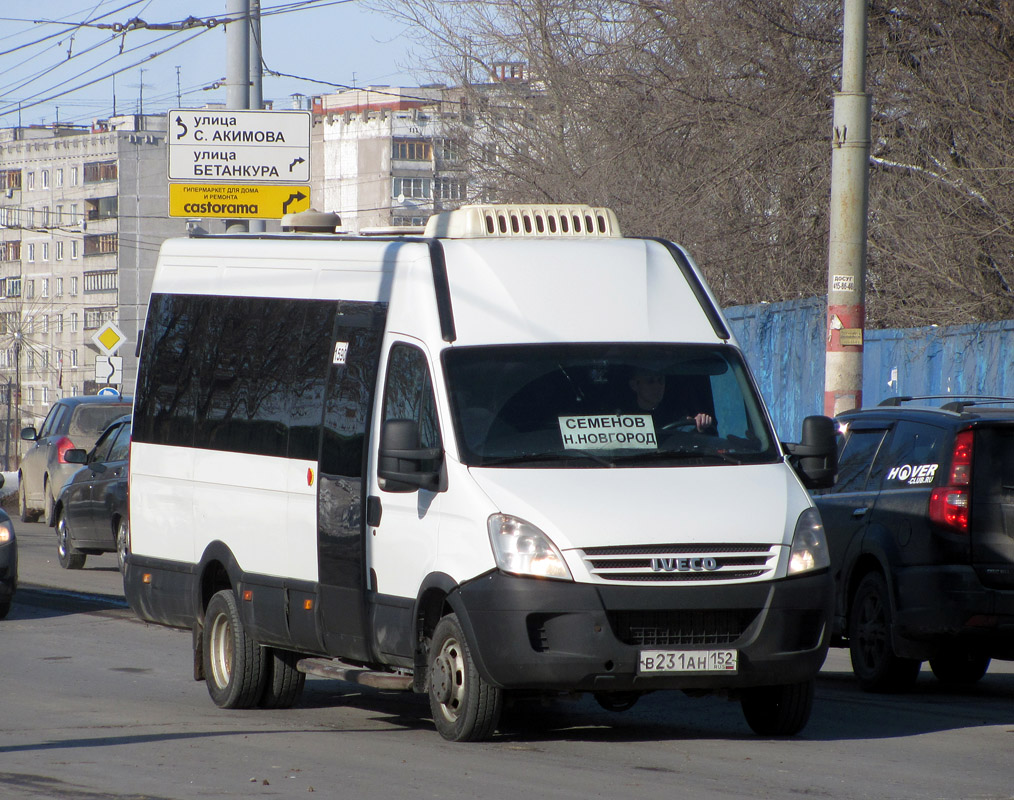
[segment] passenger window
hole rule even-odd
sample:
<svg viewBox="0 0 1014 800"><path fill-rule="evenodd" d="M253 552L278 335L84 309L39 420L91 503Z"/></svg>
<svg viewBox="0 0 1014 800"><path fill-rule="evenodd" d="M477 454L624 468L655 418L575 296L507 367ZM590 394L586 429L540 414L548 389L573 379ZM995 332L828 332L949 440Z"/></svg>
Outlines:
<svg viewBox="0 0 1014 800"><path fill-rule="evenodd" d="M108 457L108 461L123 461L127 460L129 455L130 435L130 424L125 424L120 426L119 430L116 436Z"/></svg>
<svg viewBox="0 0 1014 800"><path fill-rule="evenodd" d="M850 432L839 455L838 477L831 493L839 493L861 491L866 487L869 473L875 456L886 434L886 429L876 430L854 430Z"/></svg>
<svg viewBox="0 0 1014 800"><path fill-rule="evenodd" d="M118 434L120 429L117 429L106 436L96 445L91 458L91 462L105 462L111 460L109 456L113 444Z"/></svg>
<svg viewBox="0 0 1014 800"><path fill-rule="evenodd" d="M903 421L898 423L890 439L877 458L870 479L871 486L879 486L883 489L894 489L911 486L931 486L941 472L940 466L947 434L944 429L921 423Z"/></svg>
<svg viewBox="0 0 1014 800"><path fill-rule="evenodd" d="M57 429L59 420L61 419L67 407L62 405L57 405L50 411L45 420L38 435L40 439L50 436Z"/></svg>
<svg viewBox="0 0 1014 800"><path fill-rule="evenodd" d="M394 419L408 419L418 422L420 434L420 448L437 448L442 447L432 383L425 355L416 347L398 344L390 351L385 391L383 421Z"/></svg>

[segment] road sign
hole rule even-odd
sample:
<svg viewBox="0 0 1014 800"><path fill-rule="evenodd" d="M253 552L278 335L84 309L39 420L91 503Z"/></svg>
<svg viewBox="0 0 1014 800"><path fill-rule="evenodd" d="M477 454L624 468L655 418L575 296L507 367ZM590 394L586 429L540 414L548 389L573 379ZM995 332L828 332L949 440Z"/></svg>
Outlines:
<svg viewBox="0 0 1014 800"><path fill-rule="evenodd" d="M99 329L92 337L92 341L104 355L109 356L113 355L126 341L126 337L113 322L108 322Z"/></svg>
<svg viewBox="0 0 1014 800"><path fill-rule="evenodd" d="M97 356L95 363L95 379L97 383L113 384L116 385L122 383L122 357L110 356Z"/></svg>
<svg viewBox="0 0 1014 800"><path fill-rule="evenodd" d="M248 219L279 219L285 214L308 210L310 206L310 187L287 185L251 185L170 183L169 188L169 217Z"/></svg>
<svg viewBox="0 0 1014 800"><path fill-rule="evenodd" d="M239 183L307 183L310 175L310 136L311 114L303 111L219 111L176 109L168 112L168 180Z"/></svg>
<svg viewBox="0 0 1014 800"><path fill-rule="evenodd" d="M98 396L103 396L120 397L120 392L116 389L112 387L107 386L97 392Z"/></svg>

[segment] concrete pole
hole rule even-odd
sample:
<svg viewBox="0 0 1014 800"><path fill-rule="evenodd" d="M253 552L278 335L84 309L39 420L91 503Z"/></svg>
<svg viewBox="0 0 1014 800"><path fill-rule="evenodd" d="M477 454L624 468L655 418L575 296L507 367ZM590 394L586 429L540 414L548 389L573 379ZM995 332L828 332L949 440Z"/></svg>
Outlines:
<svg viewBox="0 0 1014 800"><path fill-rule="evenodd" d="M844 0L842 90L834 95L832 155L824 414L831 415L862 406L862 367L865 320L865 282L866 270L871 98L865 91L867 0Z"/></svg>
<svg viewBox="0 0 1014 800"><path fill-rule="evenodd" d="M227 108L239 110L249 109L250 25L250 0L227 0L227 16L228 20L226 31L227 59L226 81L227 95ZM226 231L239 232L248 230L247 220L225 220Z"/></svg>
<svg viewBox="0 0 1014 800"><path fill-rule="evenodd" d="M262 77L263 75L262 64L261 31L261 0L249 0L250 20L249 71L250 87L248 105L250 109L259 110L263 109ZM261 233L266 231L266 220L254 219L249 221L248 226L250 233Z"/></svg>

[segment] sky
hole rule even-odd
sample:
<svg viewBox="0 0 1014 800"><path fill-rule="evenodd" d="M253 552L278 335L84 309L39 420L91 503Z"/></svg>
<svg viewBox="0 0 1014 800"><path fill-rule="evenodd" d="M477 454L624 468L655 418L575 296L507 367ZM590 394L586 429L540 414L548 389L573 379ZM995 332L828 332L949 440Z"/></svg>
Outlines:
<svg viewBox="0 0 1014 800"><path fill-rule="evenodd" d="M86 125L114 114L159 113L175 107L200 107L207 103L226 101L226 36L222 25L208 28L206 22L226 17L228 0L0 0L0 126L70 124ZM292 94L311 96L337 91L340 86L396 85L417 86L432 79L412 70L414 44L399 23L352 0L262 0L262 55L267 70L293 77L264 75L263 98L279 110L293 108ZM151 26L180 23L191 17L206 23L186 30L144 29L123 30L130 20L139 19Z"/></svg>

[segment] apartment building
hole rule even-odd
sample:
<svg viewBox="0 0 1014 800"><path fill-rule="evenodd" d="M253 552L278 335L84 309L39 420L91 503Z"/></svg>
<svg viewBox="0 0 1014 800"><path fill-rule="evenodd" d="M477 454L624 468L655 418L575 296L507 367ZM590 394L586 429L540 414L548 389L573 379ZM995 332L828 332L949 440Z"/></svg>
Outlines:
<svg viewBox="0 0 1014 800"><path fill-rule="evenodd" d="M4 406L11 397L11 429L41 422L55 398L97 391L108 382L96 374L95 360L100 351L91 339L106 322L114 322L127 339L116 355L123 359L123 370L113 380L129 394L136 376L135 344L143 320L159 245L168 236L185 234L186 221L167 218L166 115L129 115L95 122L90 128L55 126L0 129L0 419L6 419Z"/></svg>
<svg viewBox="0 0 1014 800"><path fill-rule="evenodd" d="M315 208L339 213L346 231L357 232L374 227L421 226L434 211L457 207L466 201L468 185L463 156L458 150L463 104L463 92L441 86L409 88L404 87L373 86L313 98L314 125L311 145L316 154L312 161L311 194Z"/></svg>

